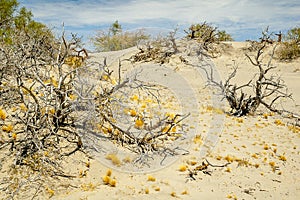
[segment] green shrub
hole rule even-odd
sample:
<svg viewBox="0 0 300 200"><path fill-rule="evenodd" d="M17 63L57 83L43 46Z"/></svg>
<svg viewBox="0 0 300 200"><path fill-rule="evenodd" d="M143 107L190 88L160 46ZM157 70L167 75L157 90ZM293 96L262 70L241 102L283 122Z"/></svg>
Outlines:
<svg viewBox="0 0 300 200"><path fill-rule="evenodd" d="M0 0L0 41L3 45L7 44L18 43L19 38L24 36L28 37L32 37L36 39L42 38L46 36L50 39L54 40L54 37L52 33L49 28L47 28L44 24L37 22L32 19L33 16L31 12L26 9L25 7L19 8L19 4L17 0Z"/></svg>
<svg viewBox="0 0 300 200"><path fill-rule="evenodd" d="M300 57L300 28L296 27L291 29L290 29L284 37L285 41L281 43L277 52L277 55L280 60L291 60Z"/></svg>
<svg viewBox="0 0 300 200"><path fill-rule="evenodd" d="M137 44L140 40L144 40L149 38L149 36L144 33L143 30L138 30L134 32L123 32L120 24L116 20L111 26L108 31L106 31L100 30L91 40L94 46L97 51L113 51L120 50L132 47L137 45Z"/></svg>
<svg viewBox="0 0 300 200"><path fill-rule="evenodd" d="M278 52L277 50L277 55L280 60L290 60L295 59L299 57L300 57L300 48L299 44L298 44L294 42L282 42L279 47Z"/></svg>
<svg viewBox="0 0 300 200"><path fill-rule="evenodd" d="M223 30L222 31L218 30L218 28L206 23L207 22L204 22L200 24L194 24L190 26L188 31L184 31L187 33L187 37L191 39L198 39L204 42L215 43L215 42L226 41L233 41L233 39L230 34Z"/></svg>
<svg viewBox="0 0 300 200"><path fill-rule="evenodd" d="M218 31L218 40L221 41L233 41L233 39L231 35L229 34L224 30L220 31Z"/></svg>
<svg viewBox="0 0 300 200"><path fill-rule="evenodd" d="M300 42L300 29L299 27L295 27L295 28L290 29L285 37L286 40L288 41L292 41L299 44Z"/></svg>

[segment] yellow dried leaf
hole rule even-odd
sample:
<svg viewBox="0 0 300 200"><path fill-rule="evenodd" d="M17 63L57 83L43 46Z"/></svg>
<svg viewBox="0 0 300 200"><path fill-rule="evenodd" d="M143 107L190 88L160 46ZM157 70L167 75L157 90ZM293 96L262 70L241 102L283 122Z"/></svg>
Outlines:
<svg viewBox="0 0 300 200"><path fill-rule="evenodd" d="M103 175L102 180L105 185L108 185L109 184L111 179L110 178L109 176L104 176Z"/></svg>
<svg viewBox="0 0 300 200"><path fill-rule="evenodd" d="M280 126L284 126L285 124L279 119L277 119L273 122L277 125Z"/></svg>
<svg viewBox="0 0 300 200"><path fill-rule="evenodd" d="M119 166L121 165L121 162L117 156L118 155L112 154L108 154L106 157L106 159L111 160L111 161L114 165Z"/></svg>
<svg viewBox="0 0 300 200"><path fill-rule="evenodd" d="M17 134L16 133L12 133L12 137L14 141L15 140L17 139Z"/></svg>
<svg viewBox="0 0 300 200"><path fill-rule="evenodd" d="M70 99L71 100L73 101L77 99L77 96L73 94L70 94L68 95Z"/></svg>
<svg viewBox="0 0 300 200"><path fill-rule="evenodd" d="M225 160L229 162L232 162L236 159L232 156L228 155L225 157L224 156L224 160Z"/></svg>
<svg viewBox="0 0 300 200"><path fill-rule="evenodd" d="M110 78L108 75L104 74L103 74L101 78L101 80L108 81Z"/></svg>
<svg viewBox="0 0 300 200"><path fill-rule="evenodd" d="M13 128L13 125L9 124L10 125L6 125L2 126L2 130L8 133L11 132L12 132Z"/></svg>
<svg viewBox="0 0 300 200"><path fill-rule="evenodd" d="M280 159L278 160L287 161L286 157L284 155L280 155L279 158Z"/></svg>
<svg viewBox="0 0 300 200"><path fill-rule="evenodd" d="M147 179L147 181L155 182L156 180L156 178L150 175L149 175Z"/></svg>
<svg viewBox="0 0 300 200"><path fill-rule="evenodd" d="M137 112L133 109L130 109L129 112L130 116L134 117L137 116Z"/></svg>
<svg viewBox="0 0 300 200"><path fill-rule="evenodd" d="M27 108L23 102L21 105L20 103L20 107L21 111L26 112L27 112L28 109Z"/></svg>
<svg viewBox="0 0 300 200"><path fill-rule="evenodd" d="M110 177L112 173L112 170L110 169L108 169L106 173L107 174L105 175Z"/></svg>
<svg viewBox="0 0 300 200"><path fill-rule="evenodd" d="M135 122L135 127L138 128L142 128L144 124L144 121L142 119L138 118Z"/></svg>
<svg viewBox="0 0 300 200"><path fill-rule="evenodd" d="M225 172L229 172L230 173L231 172L231 168L227 167L225 171Z"/></svg>
<svg viewBox="0 0 300 200"><path fill-rule="evenodd" d="M185 165L180 165L179 167L179 171L183 172L187 170L187 166Z"/></svg>
<svg viewBox="0 0 300 200"><path fill-rule="evenodd" d="M172 191L170 195L173 197L177 197L176 192L173 191L173 193Z"/></svg>
<svg viewBox="0 0 300 200"><path fill-rule="evenodd" d="M194 143L197 144L202 144L203 141L202 140L201 135L196 135L193 140Z"/></svg>
<svg viewBox="0 0 300 200"><path fill-rule="evenodd" d="M47 187L46 190L46 191L48 194L48 196L49 194L51 198L55 193L55 191Z"/></svg>
<svg viewBox="0 0 300 200"><path fill-rule="evenodd" d="M7 116L5 111L0 107L0 118L4 121L5 120Z"/></svg>
<svg viewBox="0 0 300 200"><path fill-rule="evenodd" d="M139 99L140 98L136 95L134 95L129 99L133 101L138 101Z"/></svg>
<svg viewBox="0 0 300 200"><path fill-rule="evenodd" d="M187 195L188 193L187 189L186 191L185 189L182 193L181 191L181 195Z"/></svg>
<svg viewBox="0 0 300 200"><path fill-rule="evenodd" d="M109 184L111 187L115 187L117 183L117 182L115 179L111 179L109 182Z"/></svg>

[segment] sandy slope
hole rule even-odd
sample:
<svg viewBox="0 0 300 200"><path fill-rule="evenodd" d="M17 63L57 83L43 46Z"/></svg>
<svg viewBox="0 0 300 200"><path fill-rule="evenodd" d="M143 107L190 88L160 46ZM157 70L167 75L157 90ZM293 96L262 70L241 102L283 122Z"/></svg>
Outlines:
<svg viewBox="0 0 300 200"><path fill-rule="evenodd" d="M208 105L213 104L210 98L211 93L208 89L203 87L205 82L200 73L190 66L183 65L173 59L166 69L153 74L164 74L166 79L176 86L176 74L182 77L193 91L198 104L193 106L193 117L189 122L195 125L197 134L201 134L204 144L191 141L190 153L180 157L171 165L152 172L140 173L125 173L121 170L113 169L112 175L117 181L116 187L111 187L103 184L101 177L105 175L110 166L106 166L97 160L91 160L91 164L86 177L79 179L77 183L83 185L91 183L97 188L87 188L70 189L64 194L55 195L52 199L169 199L173 198L188 199L300 199L300 180L299 176L300 166L300 133L295 133L288 129L288 121L276 115L263 117L262 115L239 118L228 116L217 109L211 109ZM222 78L226 77L233 65L233 61L240 67L236 81L242 83L255 73L255 69L245 57L242 50L247 44L234 42L227 52L213 60ZM278 66L276 73L281 75L294 95L295 105L288 103L289 107L299 113L300 109L300 71L299 60L288 63L281 62L274 60L273 64ZM204 157L201 153L205 145L205 138L214 128L219 131L215 133L217 144L205 157L213 164L220 165L230 162L227 167L208 167L210 175L200 172L194 176L195 180L188 178L188 171L179 171L180 166L185 165L191 170L202 163ZM116 67L118 57L127 58L136 49L131 49L124 52L111 53L109 63ZM135 66L123 64L123 73L132 70ZM92 59L98 59L109 55L94 54ZM151 80L151 73L146 71L143 77ZM156 181L148 181L148 175L155 177ZM189 101L191 97L183 97L183 101ZM191 165L191 161L196 161L195 167ZM259 111L263 113L268 113L264 110ZM161 76L158 80L165 79ZM283 121L281 125L278 120ZM180 90L180 87L174 90Z"/></svg>
<svg viewBox="0 0 300 200"><path fill-rule="evenodd" d="M172 108L181 112L191 112L191 116L187 120L191 135L187 140L189 153L178 157L164 166L152 166L139 173L132 172L124 172L123 167L117 167L102 159L91 159L89 167L84 167L83 163L89 161L85 156L80 163L69 164L71 170L86 171L86 175L75 179L67 189L52 188L56 191L52 199L86 199L90 200L103 199L300 199L300 133L291 131L288 127L292 121L284 119L277 115L261 115L268 112L263 109L258 110L259 115L238 118L226 115L222 110L222 104L228 110L227 102L219 102L215 100L214 91L205 87L205 77L201 70L182 63L178 57L173 57L168 65L147 64L133 65L127 61L122 61L122 78L136 70L144 69L138 74L140 79L156 83L167 87L179 105ZM243 83L255 75L256 71L244 55L243 49L248 44L237 42L232 42L225 52L219 57L212 60L222 80L228 75L234 63L239 66L238 74L235 80L238 83ZM292 110L300 114L300 64L299 60L287 63L274 60L273 64L277 66L276 73L282 76L294 96L294 102L282 102ZM122 51L105 53L94 53L89 60L100 61L107 56L107 61L115 77L118 70L118 60L126 59L136 52L136 47ZM213 165L222 165L229 163L226 167L218 167L208 166L207 173L200 172L192 177L196 180L190 179L188 169L192 170L201 165L205 158ZM112 187L103 183L102 178L112 168L111 178L117 180L116 187ZM80 160L82 153L75 153L75 158ZM167 97L163 90L162 98ZM156 178L149 181L149 176ZM195 135L199 135L200 137L195 139ZM50 196L45 193L47 199Z"/></svg>

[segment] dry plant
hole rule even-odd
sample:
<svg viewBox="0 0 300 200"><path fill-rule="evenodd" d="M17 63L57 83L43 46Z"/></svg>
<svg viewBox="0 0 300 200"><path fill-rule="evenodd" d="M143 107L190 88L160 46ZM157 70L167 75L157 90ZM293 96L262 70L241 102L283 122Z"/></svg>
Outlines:
<svg viewBox="0 0 300 200"><path fill-rule="evenodd" d="M153 40L147 41L142 44L138 44L138 49L141 50L129 59L133 61L131 62L139 62L143 61L144 62L148 62L153 61L161 64L168 63L171 56L177 53L178 53L178 48L176 42L176 35L177 29L174 29L176 30L169 32L170 33L166 36L159 36Z"/></svg>
<svg viewBox="0 0 300 200"><path fill-rule="evenodd" d="M87 113L82 136L87 149L91 150L95 154L103 154L104 158L111 161L116 166L126 165L135 166L139 165L141 168L146 165L151 166L148 161L160 157L161 164L166 157L180 154L179 152L187 152L178 145L177 140L185 139L185 133L182 122L188 115L166 113L162 112L161 98L160 93L164 89L157 85L148 83L137 79L138 74L134 74L128 77L122 78L120 73L122 66L119 60L118 77L116 80L113 76L113 72L107 64L105 58L102 64L99 63L100 69L99 77L95 78L93 85L93 100L90 101L90 109L86 107ZM120 160L121 155L114 154L116 149L120 152L127 152L125 157ZM94 117L88 117L87 115L91 116L92 112Z"/></svg>
<svg viewBox="0 0 300 200"><path fill-rule="evenodd" d="M230 35L225 32L227 31L219 31L218 28L211 25L206 22L203 22L203 23L191 25L187 31L185 30L186 35L187 33L187 38L194 40L195 40L201 44L206 52L207 52L209 56L213 57L217 57L221 54L222 48L218 47L219 43L223 41L231 41L233 40Z"/></svg>
<svg viewBox="0 0 300 200"><path fill-rule="evenodd" d="M260 105L262 105L271 111L281 114L289 112L283 109L278 109L275 104L281 99L291 99L292 97L282 79L275 75L269 75L270 71L277 68L271 64L277 45L274 46L269 59L268 63L263 63L262 57L266 48L269 43L270 37L267 33L263 33L260 44L255 55L251 56L247 53L246 56L254 67L258 68L258 72L253 79L251 79L245 84L239 86L231 82L236 75L237 71L236 65L233 70L227 79L223 82L218 82L214 80L214 75L212 70L202 67L205 71L210 84L215 86L219 88L227 101L231 108L230 114L237 116L242 116L246 115L250 113L254 113ZM244 92L248 87L253 90L253 94L248 94Z"/></svg>
<svg viewBox="0 0 300 200"><path fill-rule="evenodd" d="M2 167L6 170L6 174L3 178L0 185L0 189L6 193L5 199L25 198L26 195L34 197L41 192L45 191L45 179L50 178L56 179L63 178L71 178L75 176L66 172L63 167L63 163L64 158L82 149L82 141L75 128L76 115L72 109L72 105L76 98L76 92L73 83L83 64L84 58L77 55L73 56L74 60L73 65L65 64L68 57L70 59L72 50L62 35L62 41L56 41L44 35L43 37L31 37L21 32L13 37L14 45L2 45L0 55L3 68L1 71L1 96L0 100L2 107L2 112L6 114L2 119L1 124L2 126L0 148L2 159L6 160ZM75 36L70 43L77 44ZM28 189L27 195L21 192ZM29 186L32 190L28 190Z"/></svg>
<svg viewBox="0 0 300 200"><path fill-rule="evenodd" d="M157 105L156 109L161 111L160 97L159 92L163 90L157 85L146 83L137 79L137 73L131 77L121 77L121 60L119 64L118 78L114 79L112 75L113 71L107 66L106 59L101 63L87 61L88 53L83 49L78 49L80 41L75 34L69 42L65 40L64 33L60 41L50 40L46 35L40 39L21 34L14 36L15 45L3 45L0 49L1 70L0 77L0 101L1 105L0 112L0 147L1 173L5 174L0 183L0 191L4 194L6 199L25 198L33 198L46 193L50 197L54 195L55 191L47 186L45 180L56 181L78 177L74 172L68 172L63 169L78 151L87 156L85 152L91 149L97 151L98 147L94 139L101 139L100 148L113 147L122 149L131 152L136 158L122 159L126 163L147 165L149 159L153 159L157 154L161 159L161 163L168 157L172 157L186 151L176 142L186 137L182 121L190 115L152 112L150 107L141 105L143 95L147 97L149 102ZM105 156L117 165L121 164L115 155ZM128 104L128 97L132 94L132 104ZM172 48L176 48L175 40ZM135 109L130 108L134 103ZM25 195L24 190L29 190Z"/></svg>

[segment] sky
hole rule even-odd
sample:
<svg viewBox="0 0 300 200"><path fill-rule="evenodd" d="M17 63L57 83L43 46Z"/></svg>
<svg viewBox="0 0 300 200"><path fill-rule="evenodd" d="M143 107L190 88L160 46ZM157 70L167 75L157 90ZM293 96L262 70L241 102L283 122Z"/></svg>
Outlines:
<svg viewBox="0 0 300 200"><path fill-rule="evenodd" d="M76 33L83 38L87 46L89 46L89 38L93 37L98 30L107 30L112 23L117 20L122 26L123 30L132 31L143 28L147 31L154 34L160 33L167 33L179 27L178 37L182 37L187 29L192 24L201 23L205 21L213 26L217 26L219 30L224 30L233 36L233 39L237 41L244 41L248 39L255 40L259 38L262 31L267 27L273 32L285 32L293 27L300 26L300 0L109 0L19 0L21 5L32 11L35 20L44 23L55 30L57 34L61 32L63 23L67 33Z"/></svg>

